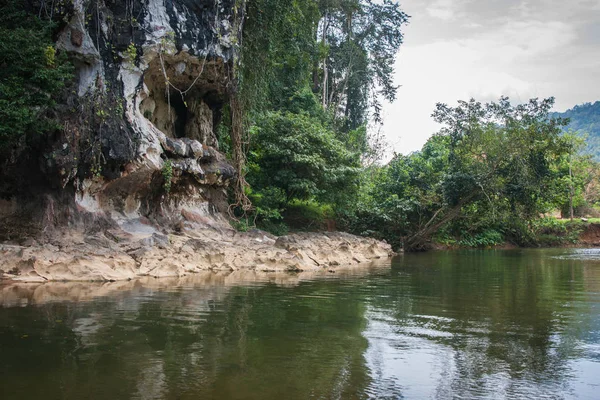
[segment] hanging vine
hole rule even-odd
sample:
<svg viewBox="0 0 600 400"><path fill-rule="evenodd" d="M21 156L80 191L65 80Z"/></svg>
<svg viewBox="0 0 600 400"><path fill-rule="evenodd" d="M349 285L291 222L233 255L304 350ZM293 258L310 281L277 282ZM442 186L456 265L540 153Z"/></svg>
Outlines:
<svg viewBox="0 0 600 400"><path fill-rule="evenodd" d="M252 210L252 204L246 193L246 187L249 186L245 178L246 150L248 144L247 131L244 122L244 114L242 104L239 100L237 93L232 93L230 100L231 130L232 156L237 175L233 188L234 190L235 202L229 206L229 214L234 218L233 210L237 208L241 209L245 216L248 211Z"/></svg>
<svg viewBox="0 0 600 400"><path fill-rule="evenodd" d="M187 108L187 103L184 96L193 88L203 73L206 63L209 51L207 50L204 55L198 74L191 84L185 89L181 89L174 85L170 80L167 73L163 56L163 54L167 52L168 43L169 43L168 39L174 40L174 33L170 31L170 34L159 43L158 54L162 73L165 80L165 94L167 98L169 119L171 119L171 113L170 88L172 88L180 94L183 103Z"/></svg>
<svg viewBox="0 0 600 400"><path fill-rule="evenodd" d="M229 208L229 213L232 218L237 219L234 214L234 209L239 209L243 212L243 217L247 217L247 213L253 209L252 204L246 193L246 188L250 186L245 179L246 171L245 167L246 163L246 152L249 142L248 130L246 124L244 105L240 95L239 84L240 59L239 54L241 47L241 41L242 37L240 29L244 17L243 10L243 1L238 1L234 9L234 22L235 36L240 41L236 41L236 50L232 64L232 68L228 70L228 89L230 100L229 104L231 121L231 129L230 136L232 147L232 157L237 176L233 187L234 193L234 201Z"/></svg>

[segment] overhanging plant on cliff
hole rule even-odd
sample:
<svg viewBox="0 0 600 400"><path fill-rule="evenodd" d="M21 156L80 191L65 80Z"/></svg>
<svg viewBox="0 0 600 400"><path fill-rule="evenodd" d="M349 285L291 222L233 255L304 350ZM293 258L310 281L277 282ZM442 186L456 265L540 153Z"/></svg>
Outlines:
<svg viewBox="0 0 600 400"><path fill-rule="evenodd" d="M15 0L10 0L0 7L0 70L0 152L7 154L14 146L22 147L28 139L34 139L36 135L49 132L60 127L54 108L58 91L64 87L66 83L72 79L72 66L67 60L65 55L56 51L52 39L52 32L55 25L51 21L34 16L24 10L22 2Z"/></svg>

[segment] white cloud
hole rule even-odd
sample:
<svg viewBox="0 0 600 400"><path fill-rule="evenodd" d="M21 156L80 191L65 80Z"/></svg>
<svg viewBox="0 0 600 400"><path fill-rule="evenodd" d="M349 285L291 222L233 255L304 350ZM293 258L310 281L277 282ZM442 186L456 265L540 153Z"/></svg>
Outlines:
<svg viewBox="0 0 600 400"><path fill-rule="evenodd" d="M577 36L574 26L565 23L561 21L539 21L535 20L517 21L510 20L499 27L483 34L478 37L474 37L464 40L465 45L477 50L484 54L489 53L500 54L511 59L522 57L527 57L531 58L567 45L574 41Z"/></svg>
<svg viewBox="0 0 600 400"><path fill-rule="evenodd" d="M455 103L457 99L480 98L496 98L503 93L526 94L532 90L528 83L501 71L479 67L481 56L477 50L457 42L438 42L432 44L413 47L408 46L401 52L397 66L398 82L403 86L399 89L397 101L386 109L385 132L390 142L395 145L396 150L404 153L420 149L428 137L440 128L429 118L437 102Z"/></svg>
<svg viewBox="0 0 600 400"><path fill-rule="evenodd" d="M484 27L482 24L473 22L468 22L464 24L463 23L463 27L469 29L479 29Z"/></svg>
<svg viewBox="0 0 600 400"><path fill-rule="evenodd" d="M429 136L439 129L430 116L437 101L453 104L459 99L475 98L486 102L506 94L515 102L525 101L532 97L557 96L557 109L564 109L581 102L600 99L600 83L597 72L600 68L600 39L584 45L579 35L584 26L593 26L600 22L600 13L593 11L600 1L577 0L568 4L554 0L542 0L480 3L476 2L437 0L429 3L416 0L405 0L406 11L414 16L405 33L405 43L400 52L396 66L396 83L401 86L395 103L386 107L384 131L395 151L405 153L419 149Z"/></svg>
<svg viewBox="0 0 600 400"><path fill-rule="evenodd" d="M432 17L447 21L452 20L455 14L451 9L438 7L438 8L434 7L430 7L426 9L428 10L427 11Z"/></svg>
<svg viewBox="0 0 600 400"><path fill-rule="evenodd" d="M432 17L445 21L450 21L459 18L463 11L465 7L471 0L434 0L431 4L427 5L425 9L428 14Z"/></svg>

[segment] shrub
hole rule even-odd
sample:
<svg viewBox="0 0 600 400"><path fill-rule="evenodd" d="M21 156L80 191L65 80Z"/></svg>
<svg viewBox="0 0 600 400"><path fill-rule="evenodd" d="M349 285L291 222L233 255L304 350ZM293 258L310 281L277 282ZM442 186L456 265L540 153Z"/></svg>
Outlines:
<svg viewBox="0 0 600 400"><path fill-rule="evenodd" d="M462 238L458 243L459 245L469 247L489 247L498 245L504 243L504 238L502 233L494 229L487 229L480 233L473 235L468 235Z"/></svg>
<svg viewBox="0 0 600 400"><path fill-rule="evenodd" d="M334 218L334 213L332 207L326 204L320 204L313 200L311 201L301 201L295 200L288 204L283 214L284 219L289 226L295 230L308 231L321 230L325 228L326 220Z"/></svg>

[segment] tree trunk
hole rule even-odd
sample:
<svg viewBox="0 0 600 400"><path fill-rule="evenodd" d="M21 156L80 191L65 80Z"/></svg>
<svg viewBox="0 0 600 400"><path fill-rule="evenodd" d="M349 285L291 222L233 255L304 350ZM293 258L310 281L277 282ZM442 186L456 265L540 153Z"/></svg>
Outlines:
<svg viewBox="0 0 600 400"><path fill-rule="evenodd" d="M571 159L569 156L569 169L570 185L569 198L569 211L570 219L572 222L574 217L573 202L573 194L574 190L573 185L572 171L571 164Z"/></svg>
<svg viewBox="0 0 600 400"><path fill-rule="evenodd" d="M328 103L328 74L327 59L327 55L325 55L322 61L323 69L322 94L322 103L323 109L327 109ZM323 30L322 35L322 42L323 46L326 46L327 40L327 33L329 21L329 15L326 11L324 18Z"/></svg>
<svg viewBox="0 0 600 400"><path fill-rule="evenodd" d="M456 205L452 208L445 212L441 219L437 222L433 223L439 214L444 210L443 208L437 211L422 229L421 229L415 234L407 239L404 244L404 251L421 251L426 249L427 243L433 234L438 231L441 227L455 218L460 215L460 211L465 204L476 196L479 192L471 192Z"/></svg>

